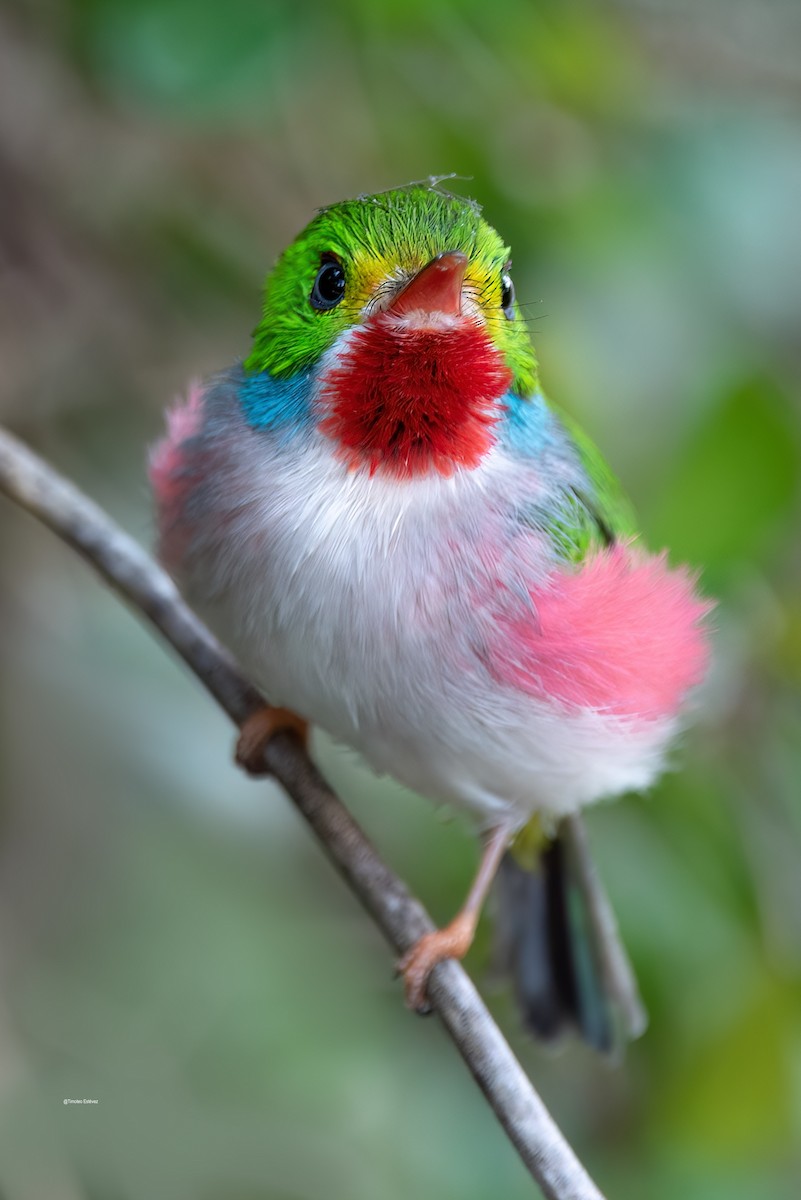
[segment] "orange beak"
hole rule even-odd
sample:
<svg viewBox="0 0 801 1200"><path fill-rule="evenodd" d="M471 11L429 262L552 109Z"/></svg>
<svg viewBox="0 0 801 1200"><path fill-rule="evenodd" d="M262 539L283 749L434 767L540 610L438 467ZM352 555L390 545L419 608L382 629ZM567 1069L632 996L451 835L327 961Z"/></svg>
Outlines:
<svg viewBox="0 0 801 1200"><path fill-rule="evenodd" d="M462 285L468 261L467 255L457 251L440 253L420 270L389 304L387 312L396 316L406 316L412 313L437 314L458 317L461 313Z"/></svg>

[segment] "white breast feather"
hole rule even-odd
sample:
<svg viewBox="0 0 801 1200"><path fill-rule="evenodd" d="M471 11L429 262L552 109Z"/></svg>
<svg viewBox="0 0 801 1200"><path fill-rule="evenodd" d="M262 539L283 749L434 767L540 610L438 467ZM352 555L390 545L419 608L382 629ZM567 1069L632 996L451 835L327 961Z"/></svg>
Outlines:
<svg viewBox="0 0 801 1200"><path fill-rule="evenodd" d="M550 568L549 546L534 535L504 561L486 561L486 547L504 545L503 525L546 486L536 472L496 447L476 470L403 481L342 468L328 440L314 432L286 444L245 424L229 391L220 389L213 403L222 408L215 478L205 481L194 500L197 534L180 580L189 597L274 702L285 705L360 751L369 763L430 798L465 806L486 825L504 813L524 822L534 810L561 816L599 798L646 786L659 769L675 723L667 720L635 724L591 710L570 712L500 683L487 669L481 653L488 618L471 601L489 572L502 572L505 587L526 597Z"/></svg>

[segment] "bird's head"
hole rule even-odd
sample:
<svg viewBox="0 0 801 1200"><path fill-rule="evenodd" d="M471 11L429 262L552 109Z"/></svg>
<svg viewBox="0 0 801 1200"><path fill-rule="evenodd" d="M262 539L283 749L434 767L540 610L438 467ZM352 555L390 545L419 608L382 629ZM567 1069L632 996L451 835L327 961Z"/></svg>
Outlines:
<svg viewBox="0 0 801 1200"><path fill-rule="evenodd" d="M435 470L445 474L477 465L494 443L508 393L524 398L536 390L536 360L515 300L508 249L474 203L422 184L348 201L323 209L282 255L267 282L263 312L245 368L248 375L280 384L299 420L301 383L315 400L303 419L313 420L348 467L384 472L402 478Z"/></svg>

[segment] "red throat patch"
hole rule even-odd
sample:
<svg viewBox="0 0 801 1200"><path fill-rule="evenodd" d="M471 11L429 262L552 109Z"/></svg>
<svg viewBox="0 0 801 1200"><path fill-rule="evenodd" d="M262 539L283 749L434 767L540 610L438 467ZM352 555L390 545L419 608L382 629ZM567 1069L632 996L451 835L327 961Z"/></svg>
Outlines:
<svg viewBox="0 0 801 1200"><path fill-rule="evenodd" d="M341 455L350 466L368 465L371 473L382 471L405 479L433 469L448 476L458 467L475 467L495 442L494 427L503 409L499 404L513 377L487 334L479 324L467 321L439 328L412 328L389 313L381 313L355 330L346 352L324 381L323 397L330 407L321 424L322 431L338 443Z"/></svg>

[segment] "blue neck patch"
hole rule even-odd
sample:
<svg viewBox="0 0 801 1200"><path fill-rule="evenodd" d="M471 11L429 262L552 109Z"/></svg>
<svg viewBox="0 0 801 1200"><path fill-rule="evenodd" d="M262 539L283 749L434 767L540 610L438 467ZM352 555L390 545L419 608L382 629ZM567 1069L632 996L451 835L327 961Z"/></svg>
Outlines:
<svg viewBox="0 0 801 1200"><path fill-rule="evenodd" d="M536 392L525 399L507 392L503 400L506 411L500 423L500 444L511 453L525 457L536 457L554 442L556 431L552 414L540 393Z"/></svg>
<svg viewBox="0 0 801 1200"><path fill-rule="evenodd" d="M311 400L314 384L314 371L310 369L284 379L278 379L266 372L245 374L239 389L239 400L248 423L255 428L280 432L289 437L308 429L312 422ZM552 414L539 392L525 398L507 393L503 400L506 411L499 424L500 442L506 450L523 457L536 457L554 443L556 431Z"/></svg>
<svg viewBox="0 0 801 1200"><path fill-rule="evenodd" d="M310 425L312 420L311 399L313 388L313 370L306 370L284 379L278 379L266 372L245 374L239 390L239 400L248 423L255 428L282 431L288 436L299 433Z"/></svg>

